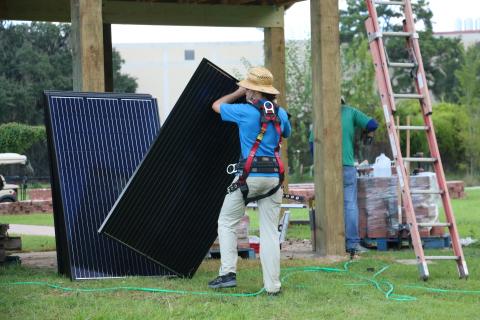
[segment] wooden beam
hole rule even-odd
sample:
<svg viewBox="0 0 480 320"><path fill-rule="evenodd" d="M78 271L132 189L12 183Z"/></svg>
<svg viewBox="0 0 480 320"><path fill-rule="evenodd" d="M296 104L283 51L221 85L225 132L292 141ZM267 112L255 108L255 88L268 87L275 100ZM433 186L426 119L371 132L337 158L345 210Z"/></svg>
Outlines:
<svg viewBox="0 0 480 320"><path fill-rule="evenodd" d="M73 87L75 91L103 92L105 88L104 71L103 34L102 13L102 0L71 0L72 33L73 73Z"/></svg>
<svg viewBox="0 0 480 320"><path fill-rule="evenodd" d="M283 7L271 6L225 5L189 4L146 2L106 1L104 5L104 18L105 22L116 24L132 24L165 25L200 26L250 27L283 27L283 17L284 11Z"/></svg>
<svg viewBox="0 0 480 320"><path fill-rule="evenodd" d="M339 34L339 19L338 0L311 0L311 36L313 97L314 143L315 216L315 251L324 255L345 255L343 200L342 143L340 97L340 57Z"/></svg>
<svg viewBox="0 0 480 320"><path fill-rule="evenodd" d="M70 0L0 0L0 20L14 20L37 21L62 22L70 22Z"/></svg>
<svg viewBox="0 0 480 320"><path fill-rule="evenodd" d="M103 39L104 61L104 68L105 88L105 92L114 92L113 69L113 54L112 41L111 24L103 24Z"/></svg>
<svg viewBox="0 0 480 320"><path fill-rule="evenodd" d="M283 20L284 8L280 6L268 5L263 6L257 5L232 5L220 4L216 5L148 2L126 1L113 1L103 0L103 22L111 24L169 25L184 26L214 26L237 27L283 27ZM70 0L0 0L0 19L9 20L47 21L70 22Z"/></svg>
<svg viewBox="0 0 480 320"><path fill-rule="evenodd" d="M265 66L271 71L274 76L274 86L280 91L280 95L277 98L278 104L286 109L287 109L286 98L286 75L285 52L285 44L284 27L276 27L274 28L264 28L264 42L265 62ZM284 162L284 166L288 169L288 155L287 151L288 149L286 139L282 143L282 161ZM284 184L285 189L288 193L288 175L286 175Z"/></svg>

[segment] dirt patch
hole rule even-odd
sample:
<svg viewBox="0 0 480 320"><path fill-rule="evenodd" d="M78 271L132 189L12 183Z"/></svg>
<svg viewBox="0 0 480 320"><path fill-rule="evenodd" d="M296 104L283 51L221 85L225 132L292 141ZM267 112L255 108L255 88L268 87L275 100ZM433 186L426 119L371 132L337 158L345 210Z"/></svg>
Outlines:
<svg viewBox="0 0 480 320"><path fill-rule="evenodd" d="M308 259L323 260L326 262L333 262L342 261L348 258L347 256L324 256L312 251L311 240L294 240L292 241L287 241L282 244L281 255L282 259L292 260L295 259ZM22 266L54 269L57 270L57 257L55 251L49 251L47 252L14 253L12 255L20 257Z"/></svg>
<svg viewBox="0 0 480 320"><path fill-rule="evenodd" d="M317 259L324 260L330 262L335 262L344 260L348 258L347 255L343 256L324 256L317 253L312 250L312 245L311 240L305 239L307 240L289 240L283 243L281 250L281 255L282 259L291 259L289 260L298 259Z"/></svg>

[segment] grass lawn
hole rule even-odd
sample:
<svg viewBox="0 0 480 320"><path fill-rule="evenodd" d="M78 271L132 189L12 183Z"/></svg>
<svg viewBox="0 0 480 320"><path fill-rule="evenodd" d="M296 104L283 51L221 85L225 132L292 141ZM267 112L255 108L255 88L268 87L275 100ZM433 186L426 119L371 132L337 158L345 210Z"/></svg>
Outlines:
<svg viewBox="0 0 480 320"><path fill-rule="evenodd" d="M467 195L465 199L457 199L452 201L452 204L458 229L461 237L465 237L469 236L476 239L480 239L480 189L473 189L469 190L465 190ZM441 217L445 216L444 215L442 210Z"/></svg>
<svg viewBox="0 0 480 320"><path fill-rule="evenodd" d="M410 259L413 255L408 251L372 252L350 265L348 272L304 272L288 273L287 267L326 266L343 269L343 261L328 265L317 260L282 260L283 292L279 297L269 297L263 294L253 297L237 297L205 295L193 295L191 291L214 293L206 288L206 283L216 275L219 262L214 260L206 260L192 279L134 278L82 281L72 282L49 269L37 269L18 266L0 267L0 313L4 319L301 319L436 319L443 319L448 315L460 319L477 319L480 300L480 247L473 247L465 250L471 273L469 281L459 280L453 263L442 262L430 266L431 278L427 283L419 281L416 266L396 263L394 259ZM248 293L258 291L262 284L259 260L240 260L239 264L237 288L220 291L226 293ZM185 290L187 294L173 293L160 293L124 290L88 292L64 291L40 285L13 285L12 282L32 281L45 282L75 289L123 287L160 288L174 290ZM451 290L444 293L431 292L424 289L406 287L410 285ZM389 283L393 286L394 294L388 300L385 295ZM397 298L409 298L413 301L396 301ZM452 290L469 290L477 292L456 292ZM390 266L386 270L375 276L385 266ZM428 254L442 254L439 252L428 252ZM382 290L375 289L376 283Z"/></svg>
<svg viewBox="0 0 480 320"><path fill-rule="evenodd" d="M37 225L40 226L54 226L53 217L53 213L33 213L31 214L26 214L4 215L0 215L0 223L9 224Z"/></svg>
<svg viewBox="0 0 480 320"><path fill-rule="evenodd" d="M448 261L441 261L429 264L430 280L426 282L419 281L417 267L413 264L402 264L397 261L414 259L413 251L409 250L381 252L371 251L348 266L348 271L336 272L326 272L311 268L301 270L306 266L334 268L338 271L344 270L344 262L327 262L323 259L309 260L302 259L282 260L282 294L274 298L262 294L251 297L213 296L214 291L208 290L206 283L217 275L219 260L205 260L192 279L171 279L151 277L134 277L119 279L81 281L73 282L56 274L56 270L17 266L0 266L0 315L6 319L220 319L403 319L446 319L452 317L459 319L477 319L480 302L480 242L464 249L470 275L468 281L458 279L455 263ZM471 236L478 238L480 234L480 190L468 190L466 199L453 201L458 226L462 237ZM238 266L238 288L225 290L221 293L255 293L263 286L259 260L240 260ZM23 281L48 283L75 289L125 287L170 289L178 292L170 293L125 290L84 292L59 290L39 284L12 284ZM308 225L289 228L289 238L305 239L310 237ZM292 219L308 219L307 210L293 210ZM258 229L258 211L250 213L251 229ZM425 255L447 255L451 250L426 250ZM195 294L191 292L207 292L208 294Z"/></svg>
<svg viewBox="0 0 480 320"><path fill-rule="evenodd" d="M31 252L48 251L52 251L56 250L55 237L51 236L44 236L24 235L16 235L17 236L21 236L22 244L22 252Z"/></svg>

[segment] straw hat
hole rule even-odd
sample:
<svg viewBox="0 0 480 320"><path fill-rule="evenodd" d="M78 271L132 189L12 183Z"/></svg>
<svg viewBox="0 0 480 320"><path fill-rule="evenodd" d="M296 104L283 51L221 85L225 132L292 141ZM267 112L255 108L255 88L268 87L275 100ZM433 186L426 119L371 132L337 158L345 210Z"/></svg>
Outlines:
<svg viewBox="0 0 480 320"><path fill-rule="evenodd" d="M237 83L238 86L248 89L264 93L276 95L280 93L277 89L273 87L273 76L271 72L267 69L263 67L253 67L248 71L247 78Z"/></svg>

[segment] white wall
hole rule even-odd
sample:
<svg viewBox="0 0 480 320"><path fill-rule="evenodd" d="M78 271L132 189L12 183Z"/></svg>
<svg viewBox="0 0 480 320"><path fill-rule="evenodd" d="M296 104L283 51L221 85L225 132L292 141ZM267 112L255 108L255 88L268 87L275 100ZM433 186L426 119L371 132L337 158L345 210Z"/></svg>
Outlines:
<svg viewBox="0 0 480 320"><path fill-rule="evenodd" d="M158 102L161 121L163 123L202 59L206 58L235 77L243 77L247 69L242 61L246 60L253 65L264 65L263 42L232 42L230 43L148 43L114 44L115 49L119 51L121 56L125 61L121 72L137 78L138 87L137 92L150 94L157 98ZM194 50L194 60L185 60L185 50Z"/></svg>

